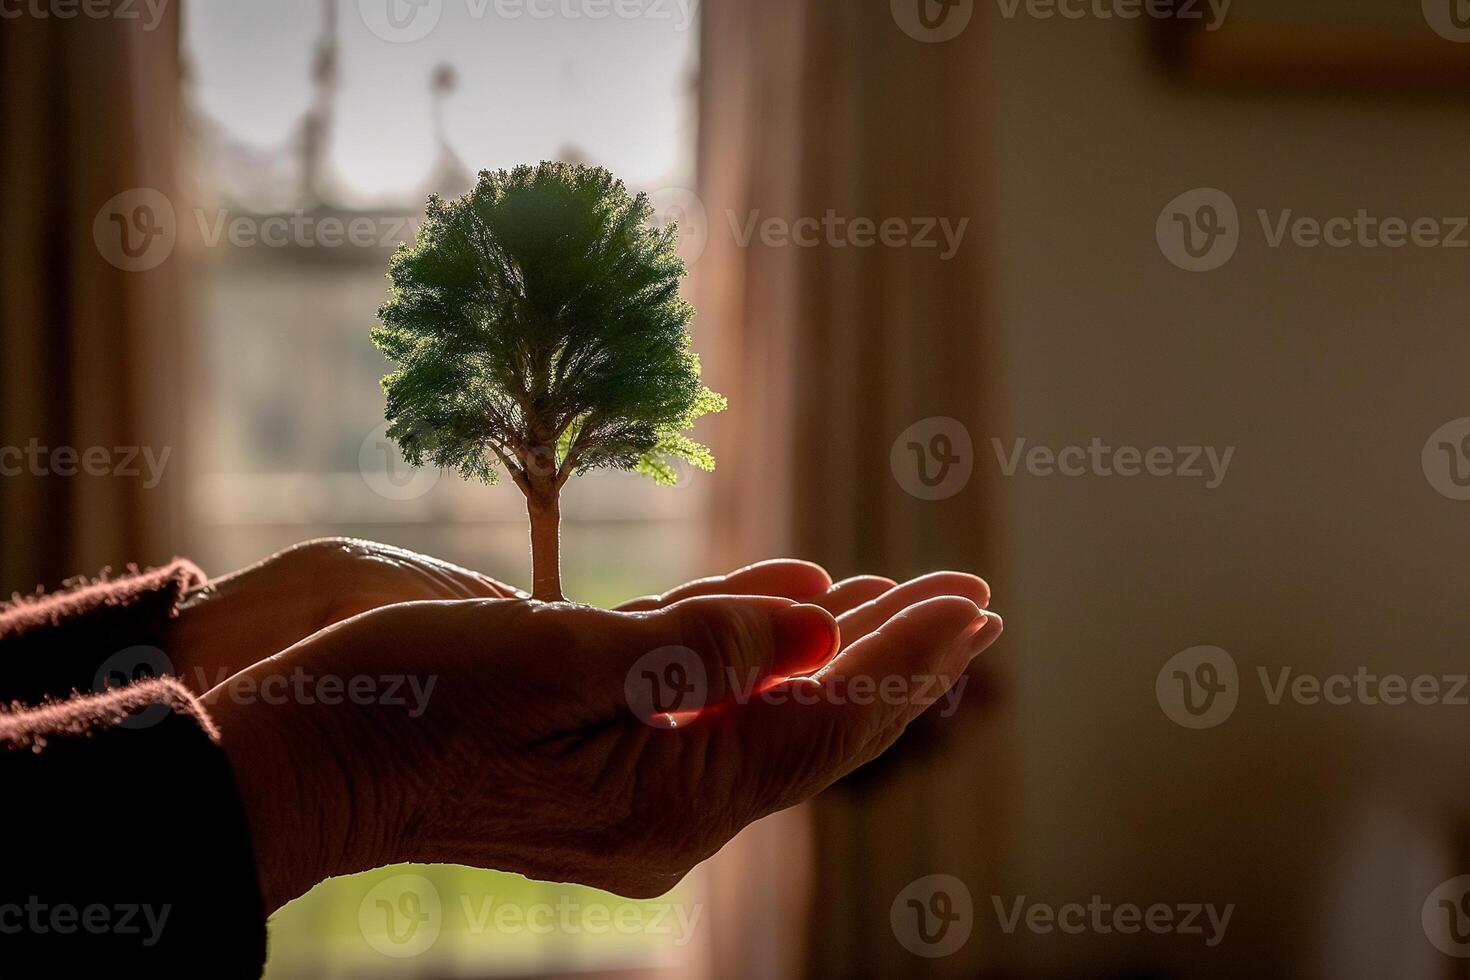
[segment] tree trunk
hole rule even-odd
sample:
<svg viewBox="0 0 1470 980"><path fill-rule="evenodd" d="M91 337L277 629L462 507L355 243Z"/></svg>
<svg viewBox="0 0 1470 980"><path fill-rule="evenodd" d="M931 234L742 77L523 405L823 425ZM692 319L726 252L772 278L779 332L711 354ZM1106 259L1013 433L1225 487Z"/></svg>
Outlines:
<svg viewBox="0 0 1470 980"><path fill-rule="evenodd" d="M533 599L550 602L565 601L561 589L559 558L559 527L560 523L559 492L554 489L527 497L533 565Z"/></svg>

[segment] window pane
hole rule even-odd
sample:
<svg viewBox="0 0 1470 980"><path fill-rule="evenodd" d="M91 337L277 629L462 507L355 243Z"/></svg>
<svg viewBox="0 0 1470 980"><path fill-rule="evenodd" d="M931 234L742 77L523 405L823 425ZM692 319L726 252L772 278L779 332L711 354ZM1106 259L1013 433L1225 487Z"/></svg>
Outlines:
<svg viewBox="0 0 1470 980"><path fill-rule="evenodd" d="M191 305L196 326L193 496L190 509L199 558L212 573L234 568L305 538L338 533L382 540L463 563L525 588L530 580L524 501L514 487L468 484L451 475L410 470L383 436L381 377L390 367L369 341L393 245L412 238L429 191L458 195L469 187L472 171L552 158L604 164L636 190L688 185L691 173L695 32L672 3L667 17L567 16L574 6L429 3L440 16L430 33L408 44L384 40L362 14L372 3L220 2L191 4L186 13L186 130L195 200L186 227L197 262ZM630 903L596 891L453 867L397 867L325 883L273 918L270 977L480 976L677 967L686 976L697 956L694 925L703 908L697 879L656 903ZM599 473L570 482L564 498L564 580L569 596L604 606L697 575L695 524L704 496L698 482L669 491L630 475Z"/></svg>

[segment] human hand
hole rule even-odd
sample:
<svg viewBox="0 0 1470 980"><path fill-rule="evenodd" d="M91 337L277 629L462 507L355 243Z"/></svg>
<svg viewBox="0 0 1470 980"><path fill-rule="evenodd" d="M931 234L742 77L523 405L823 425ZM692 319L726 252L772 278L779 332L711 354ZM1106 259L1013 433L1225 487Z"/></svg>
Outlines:
<svg viewBox="0 0 1470 980"><path fill-rule="evenodd" d="M511 598L524 595L511 587L454 564L392 546L348 538L322 538L295 545L246 568L210 581L207 585L185 596L165 638L166 650L181 680L197 693L202 693L240 670L289 647L322 628L366 611L399 602L440 599Z"/></svg>
<svg viewBox="0 0 1470 980"><path fill-rule="evenodd" d="M416 600L487 598L526 598L526 593L477 572L401 548L358 539L335 537L302 542L248 567L216 579L184 597L164 643L179 678L196 693L203 693L242 669L283 650L327 626L381 606ZM832 582L821 566L797 560L772 560L725 575L697 580L657 597L642 597L619 608L648 609L697 594L767 595L800 598L824 596Z"/></svg>
<svg viewBox="0 0 1470 980"><path fill-rule="evenodd" d="M990 591L974 577L942 572L895 588L868 578L829 589L822 597L842 615L782 598L698 595L645 611L616 611L514 600L409 603L379 609L318 633L291 650L247 670L207 696L245 802L268 907L273 910L326 877L404 861L461 863L592 885L630 896L660 895L754 819L804 800L884 750L1001 633L1000 617L981 611ZM239 695L286 670L316 677L415 675L436 682L415 719L400 705L291 700L273 705ZM704 671L703 709L685 716L642 717L630 703L628 677L650 652L682 646ZM877 686L886 678L931 679L908 698L860 701L847 695L862 678Z"/></svg>

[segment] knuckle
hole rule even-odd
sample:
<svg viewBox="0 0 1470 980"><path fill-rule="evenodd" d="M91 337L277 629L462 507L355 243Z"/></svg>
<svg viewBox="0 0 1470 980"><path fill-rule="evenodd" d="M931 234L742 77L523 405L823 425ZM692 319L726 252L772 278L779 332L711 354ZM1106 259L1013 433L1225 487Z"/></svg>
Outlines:
<svg viewBox="0 0 1470 980"><path fill-rule="evenodd" d="M761 666L766 657L766 648L769 644L761 618L745 607L722 602L693 605L679 620L680 642L694 651L707 666L711 699L721 699L724 693L724 678L729 670L739 671Z"/></svg>

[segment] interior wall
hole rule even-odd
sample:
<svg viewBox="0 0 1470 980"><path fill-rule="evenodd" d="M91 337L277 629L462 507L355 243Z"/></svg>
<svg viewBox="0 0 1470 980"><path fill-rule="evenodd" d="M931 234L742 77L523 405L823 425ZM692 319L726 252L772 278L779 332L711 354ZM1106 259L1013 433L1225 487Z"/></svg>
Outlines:
<svg viewBox="0 0 1470 980"><path fill-rule="evenodd" d="M1045 445L1236 446L1235 458L1217 490L1188 479L1016 475L1001 479L1007 578L996 586L1008 633L994 653L1012 666L1018 767L1001 896L1047 902L1235 903L1226 940L1213 950L1186 936L1003 933L988 896L975 895L977 920L997 972L1055 976L1152 972L1169 976L1444 977L1448 962L1425 942L1419 908L1436 883L1458 873L1452 840L1470 782L1464 707L1270 705L1256 668L1324 674L1464 672L1467 659L1465 544L1470 533L1470 504L1441 497L1423 475L1420 448L1441 423L1470 414L1470 249L1269 248L1255 209L1310 215L1450 216L1470 214L1465 166L1470 100L1194 91L1161 77L1140 22L1004 19L982 4L988 36L989 91L974 113L992 127L993 214L982 255L996 288L1004 431L976 436L977 467L999 467L991 437ZM1224 725L1195 732L1173 724L1155 701L1155 675L1174 653L1204 643L1227 649L1241 668L1241 705ZM1212 273L1183 272L1163 257L1154 224L1167 201L1200 185L1226 190L1241 210L1242 240L1233 260Z"/></svg>

